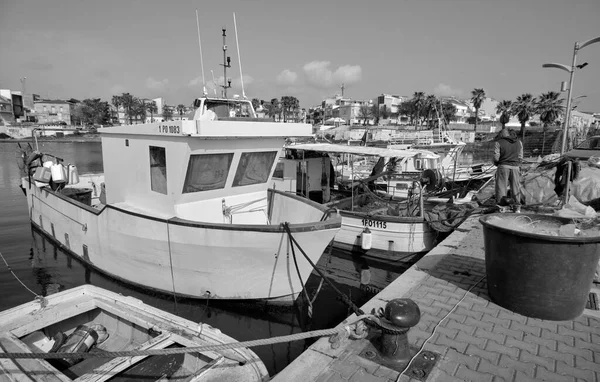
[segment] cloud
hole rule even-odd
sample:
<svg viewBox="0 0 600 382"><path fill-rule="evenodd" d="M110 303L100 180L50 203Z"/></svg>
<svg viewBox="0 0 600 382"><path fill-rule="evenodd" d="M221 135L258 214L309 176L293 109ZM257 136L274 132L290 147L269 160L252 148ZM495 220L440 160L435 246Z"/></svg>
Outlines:
<svg viewBox="0 0 600 382"><path fill-rule="evenodd" d="M168 79L158 80L153 79L155 78L149 77L146 80L146 86L148 89L155 90L162 90L167 86L169 82Z"/></svg>
<svg viewBox="0 0 600 382"><path fill-rule="evenodd" d="M352 84L361 80L362 76L362 68L358 65L344 65L339 67L334 71L330 69L330 61L313 61L304 65L303 69L308 83L318 88L327 88L338 85L342 83L347 84Z"/></svg>
<svg viewBox="0 0 600 382"><path fill-rule="evenodd" d="M288 86L293 85L296 81L298 76L297 73L292 71L288 69L284 69L276 78L277 84L280 85Z"/></svg>
<svg viewBox="0 0 600 382"><path fill-rule="evenodd" d="M434 88L433 93L438 96L448 97L453 96L458 97L462 95L463 93L464 92L460 89L454 89L450 86L443 83L440 83Z"/></svg>
<svg viewBox="0 0 600 382"><path fill-rule="evenodd" d="M46 60L41 58L39 58L26 62L23 66L24 68L32 70L47 71L54 69L54 65L49 62L46 62Z"/></svg>

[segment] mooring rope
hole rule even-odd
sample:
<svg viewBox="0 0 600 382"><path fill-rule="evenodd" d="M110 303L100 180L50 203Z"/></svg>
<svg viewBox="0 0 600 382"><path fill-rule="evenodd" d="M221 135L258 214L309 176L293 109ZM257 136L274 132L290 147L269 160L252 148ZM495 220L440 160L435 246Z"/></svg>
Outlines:
<svg viewBox="0 0 600 382"><path fill-rule="evenodd" d="M5 264L6 266L9 271L18 282L28 291L33 295L34 295L36 299L40 299L43 300L43 296L42 296L38 294L33 291L22 282L9 265L4 257L0 251L0 256Z"/></svg>
<svg viewBox="0 0 600 382"><path fill-rule="evenodd" d="M247 341L190 347L159 349L155 349L120 351L116 352L96 351L88 353L27 353L23 352L5 353L0 352L0 359L61 359L66 358L73 359L96 358L112 358L123 357L167 355L212 351L218 351L250 347L262 346L294 341L302 340L310 338L336 335L341 334L347 335L351 338L356 339L361 339L366 338L368 331L363 319L378 320L376 316L368 314L359 316L354 320L342 327L317 330L289 335Z"/></svg>

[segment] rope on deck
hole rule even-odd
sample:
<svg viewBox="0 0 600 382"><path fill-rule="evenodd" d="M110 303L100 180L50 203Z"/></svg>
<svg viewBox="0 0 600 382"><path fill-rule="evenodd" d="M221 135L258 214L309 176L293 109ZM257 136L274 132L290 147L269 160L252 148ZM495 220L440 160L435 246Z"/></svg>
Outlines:
<svg viewBox="0 0 600 382"><path fill-rule="evenodd" d="M368 329L363 320L368 319L373 320L379 320L376 316L368 314L359 316L353 321L342 327L318 330L288 335L256 340L191 347L160 349L137 350L114 352L96 351L89 353L40 353L18 352L4 353L0 352L0 359L61 359L68 358L73 359L96 358L113 358L122 357L166 355L212 351L218 351L242 348L270 345L280 343L302 340L310 338L328 336L338 336L331 339L339 338L340 335L354 339L362 339L367 337Z"/></svg>

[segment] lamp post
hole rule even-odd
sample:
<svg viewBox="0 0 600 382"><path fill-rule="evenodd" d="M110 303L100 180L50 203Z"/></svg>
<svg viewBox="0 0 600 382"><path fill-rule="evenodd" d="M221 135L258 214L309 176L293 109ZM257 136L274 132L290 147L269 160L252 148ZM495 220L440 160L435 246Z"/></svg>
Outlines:
<svg viewBox="0 0 600 382"><path fill-rule="evenodd" d="M556 68L570 72L568 95L565 116L561 149L561 156L566 150L568 127L571 111L571 99L573 87L574 73L576 69L580 69L586 66L587 62L579 66L576 66L576 60L577 52L585 47L594 43L600 42L600 36L580 43L575 41L572 63L571 67L562 64L554 63L543 64L543 68Z"/></svg>

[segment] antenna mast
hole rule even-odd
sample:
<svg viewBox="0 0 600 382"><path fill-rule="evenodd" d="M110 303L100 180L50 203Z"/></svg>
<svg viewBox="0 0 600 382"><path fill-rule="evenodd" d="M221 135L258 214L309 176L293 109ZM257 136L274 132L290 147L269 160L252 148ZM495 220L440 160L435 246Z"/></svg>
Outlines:
<svg viewBox="0 0 600 382"><path fill-rule="evenodd" d="M221 85L223 89L223 96L226 100L227 96L227 89L232 87L231 86L231 80L228 80L226 75L227 69L231 67L230 61L230 57L225 54L227 54L226 35L226 28L222 28L223 44L223 64L221 64L224 68L224 74L223 85Z"/></svg>
<svg viewBox="0 0 600 382"><path fill-rule="evenodd" d="M211 68L211 72L213 83L214 88L213 88L215 96L217 96L217 92L216 89L217 85L215 79L213 70Z"/></svg>
<svg viewBox="0 0 600 382"><path fill-rule="evenodd" d="M206 96L207 92L205 84L205 79L203 63L202 49L201 46L200 31L199 24L198 11L196 8L197 33L198 35L198 40L200 56L201 63L202 77L203 91L203 95Z"/></svg>
<svg viewBox="0 0 600 382"><path fill-rule="evenodd" d="M344 96L344 92L345 88L344 84L342 82L341 89L341 94L342 98Z"/></svg>
<svg viewBox="0 0 600 382"><path fill-rule="evenodd" d="M241 84L242 92L242 96L245 100L247 98L245 94L244 87L243 79L241 62L241 58L239 50L239 43L237 29L237 25L235 15L235 13L233 13L234 22L234 26L236 41L238 59L239 63L240 75Z"/></svg>

